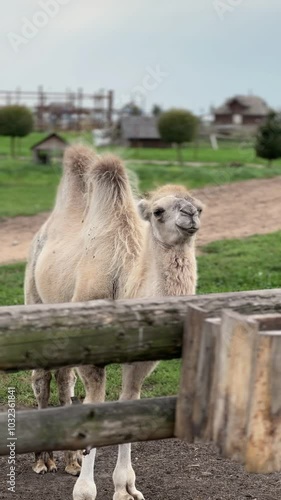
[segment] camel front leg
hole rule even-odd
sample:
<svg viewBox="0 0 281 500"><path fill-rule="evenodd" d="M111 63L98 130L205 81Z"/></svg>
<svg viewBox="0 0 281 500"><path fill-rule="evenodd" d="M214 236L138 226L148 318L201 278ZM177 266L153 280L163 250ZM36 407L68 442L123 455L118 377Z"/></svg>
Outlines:
<svg viewBox="0 0 281 500"><path fill-rule="evenodd" d="M86 393L84 404L93 404L105 401L106 375L105 368L100 368L90 365L77 368L78 373L84 385ZM97 493L96 485L94 479L94 471L96 451L94 447L90 452L90 453L82 458L82 466L80 475L75 485L73 492L73 500L95 500Z"/></svg>
<svg viewBox="0 0 281 500"><path fill-rule="evenodd" d="M132 466L131 459L131 444L123 444L118 446L118 460L113 475L113 479L115 491L113 500L144 500L143 494L137 490L135 485L136 479L135 473ZM141 390L145 378L154 370L157 365L155 362L140 362L136 363L123 365L122 386L122 392L119 400L136 400L140 398Z"/></svg>
<svg viewBox="0 0 281 500"><path fill-rule="evenodd" d="M74 397L75 386L77 378L73 369L68 367L59 369L55 372L55 376L58 388L59 401L61 406L66 406L72 404L72 397ZM64 451L65 465L65 472L71 475L76 476L80 474L81 467L79 461L81 458L81 454L79 451L75 452L71 451Z"/></svg>
<svg viewBox="0 0 281 500"><path fill-rule="evenodd" d="M94 479L94 468L95 462L96 450L97 449L93 448L88 455L84 456L82 463L82 468L79 479L77 481L74 487L73 494L73 500L96 500L97 490Z"/></svg>

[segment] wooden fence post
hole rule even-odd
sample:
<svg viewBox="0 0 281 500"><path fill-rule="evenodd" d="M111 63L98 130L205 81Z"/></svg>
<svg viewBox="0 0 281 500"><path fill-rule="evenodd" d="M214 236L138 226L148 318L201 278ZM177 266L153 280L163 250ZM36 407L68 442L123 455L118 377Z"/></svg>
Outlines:
<svg viewBox="0 0 281 500"><path fill-rule="evenodd" d="M202 336L198 364L196 382L196 389L193 410L193 420L194 430L197 437L206 441L210 441L212 438L212 430L214 415L214 409L217 387L216 352L217 342L220 330L220 319L207 319L204 323L202 332Z"/></svg>
<svg viewBox="0 0 281 500"><path fill-rule="evenodd" d="M213 435L215 441L220 447L224 455L240 461L244 462L245 452L249 402L253 361L256 340L258 335L258 325L256 321L249 317L242 316L231 311L223 311L220 335L218 339L218 345L217 354L218 358L217 375L217 395L215 405Z"/></svg>
<svg viewBox="0 0 281 500"><path fill-rule="evenodd" d="M194 438L193 417L193 409L196 387L195 383L200 349L201 339L204 324L207 314L203 309L195 306L188 306L187 315L184 328L182 355L182 369L179 395L177 404L175 430L175 436L192 443Z"/></svg>
<svg viewBox="0 0 281 500"><path fill-rule="evenodd" d="M246 452L246 467L249 472L264 473L278 472L281 471L281 316L269 317L260 318L260 327L261 331L256 348L255 359L252 381Z"/></svg>

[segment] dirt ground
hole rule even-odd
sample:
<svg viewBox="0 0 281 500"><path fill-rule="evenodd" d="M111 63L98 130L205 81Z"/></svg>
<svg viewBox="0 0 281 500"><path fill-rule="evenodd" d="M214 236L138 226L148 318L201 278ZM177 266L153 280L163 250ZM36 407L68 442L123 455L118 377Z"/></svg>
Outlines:
<svg viewBox="0 0 281 500"><path fill-rule="evenodd" d="M208 187L200 190L194 190L194 195L199 197L206 205L202 227L199 234L198 241L199 245L203 245L212 241L227 238L235 238L244 237L254 234L265 234L281 229L281 177L264 180L253 180L225 185ZM47 212L31 217L19 217L8 219L1 219L0 224L0 264L15 262L26 259L30 242L33 236L47 218Z"/></svg>
<svg viewBox="0 0 281 500"><path fill-rule="evenodd" d="M189 445L174 440L137 444L133 446L133 463L137 476L137 485L147 500L281 500L281 474L276 474L263 476L247 474L241 465L235 463L220 457L215 447L211 445ZM5 500L12 498L16 500L71 500L75 479L64 473L62 461L57 473L38 476L31 470L32 456L27 455L18 458L17 469L17 485L15 494L7 492L6 485L7 462L5 457L0 459L0 499ZM97 499L104 500L112 500L113 494L113 486L111 477L115 464L117 452L116 448L105 448L98 450L96 466L96 479L98 491Z"/></svg>

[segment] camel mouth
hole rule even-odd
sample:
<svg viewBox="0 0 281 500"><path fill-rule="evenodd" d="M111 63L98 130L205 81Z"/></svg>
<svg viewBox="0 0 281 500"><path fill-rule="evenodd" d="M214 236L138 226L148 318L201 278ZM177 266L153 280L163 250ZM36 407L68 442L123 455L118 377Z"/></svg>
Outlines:
<svg viewBox="0 0 281 500"><path fill-rule="evenodd" d="M176 225L178 228L179 229L186 234L191 235L195 234L199 229L200 228L190 227L191 228L186 228L177 224Z"/></svg>

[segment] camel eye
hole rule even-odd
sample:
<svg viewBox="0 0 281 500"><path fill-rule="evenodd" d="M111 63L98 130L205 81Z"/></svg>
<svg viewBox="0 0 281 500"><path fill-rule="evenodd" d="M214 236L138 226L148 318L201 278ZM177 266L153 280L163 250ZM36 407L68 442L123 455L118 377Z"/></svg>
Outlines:
<svg viewBox="0 0 281 500"><path fill-rule="evenodd" d="M199 215L202 213L203 209L199 207L197 209Z"/></svg>
<svg viewBox="0 0 281 500"><path fill-rule="evenodd" d="M156 217L160 217L165 211L163 208L159 208L154 211L154 216Z"/></svg>

